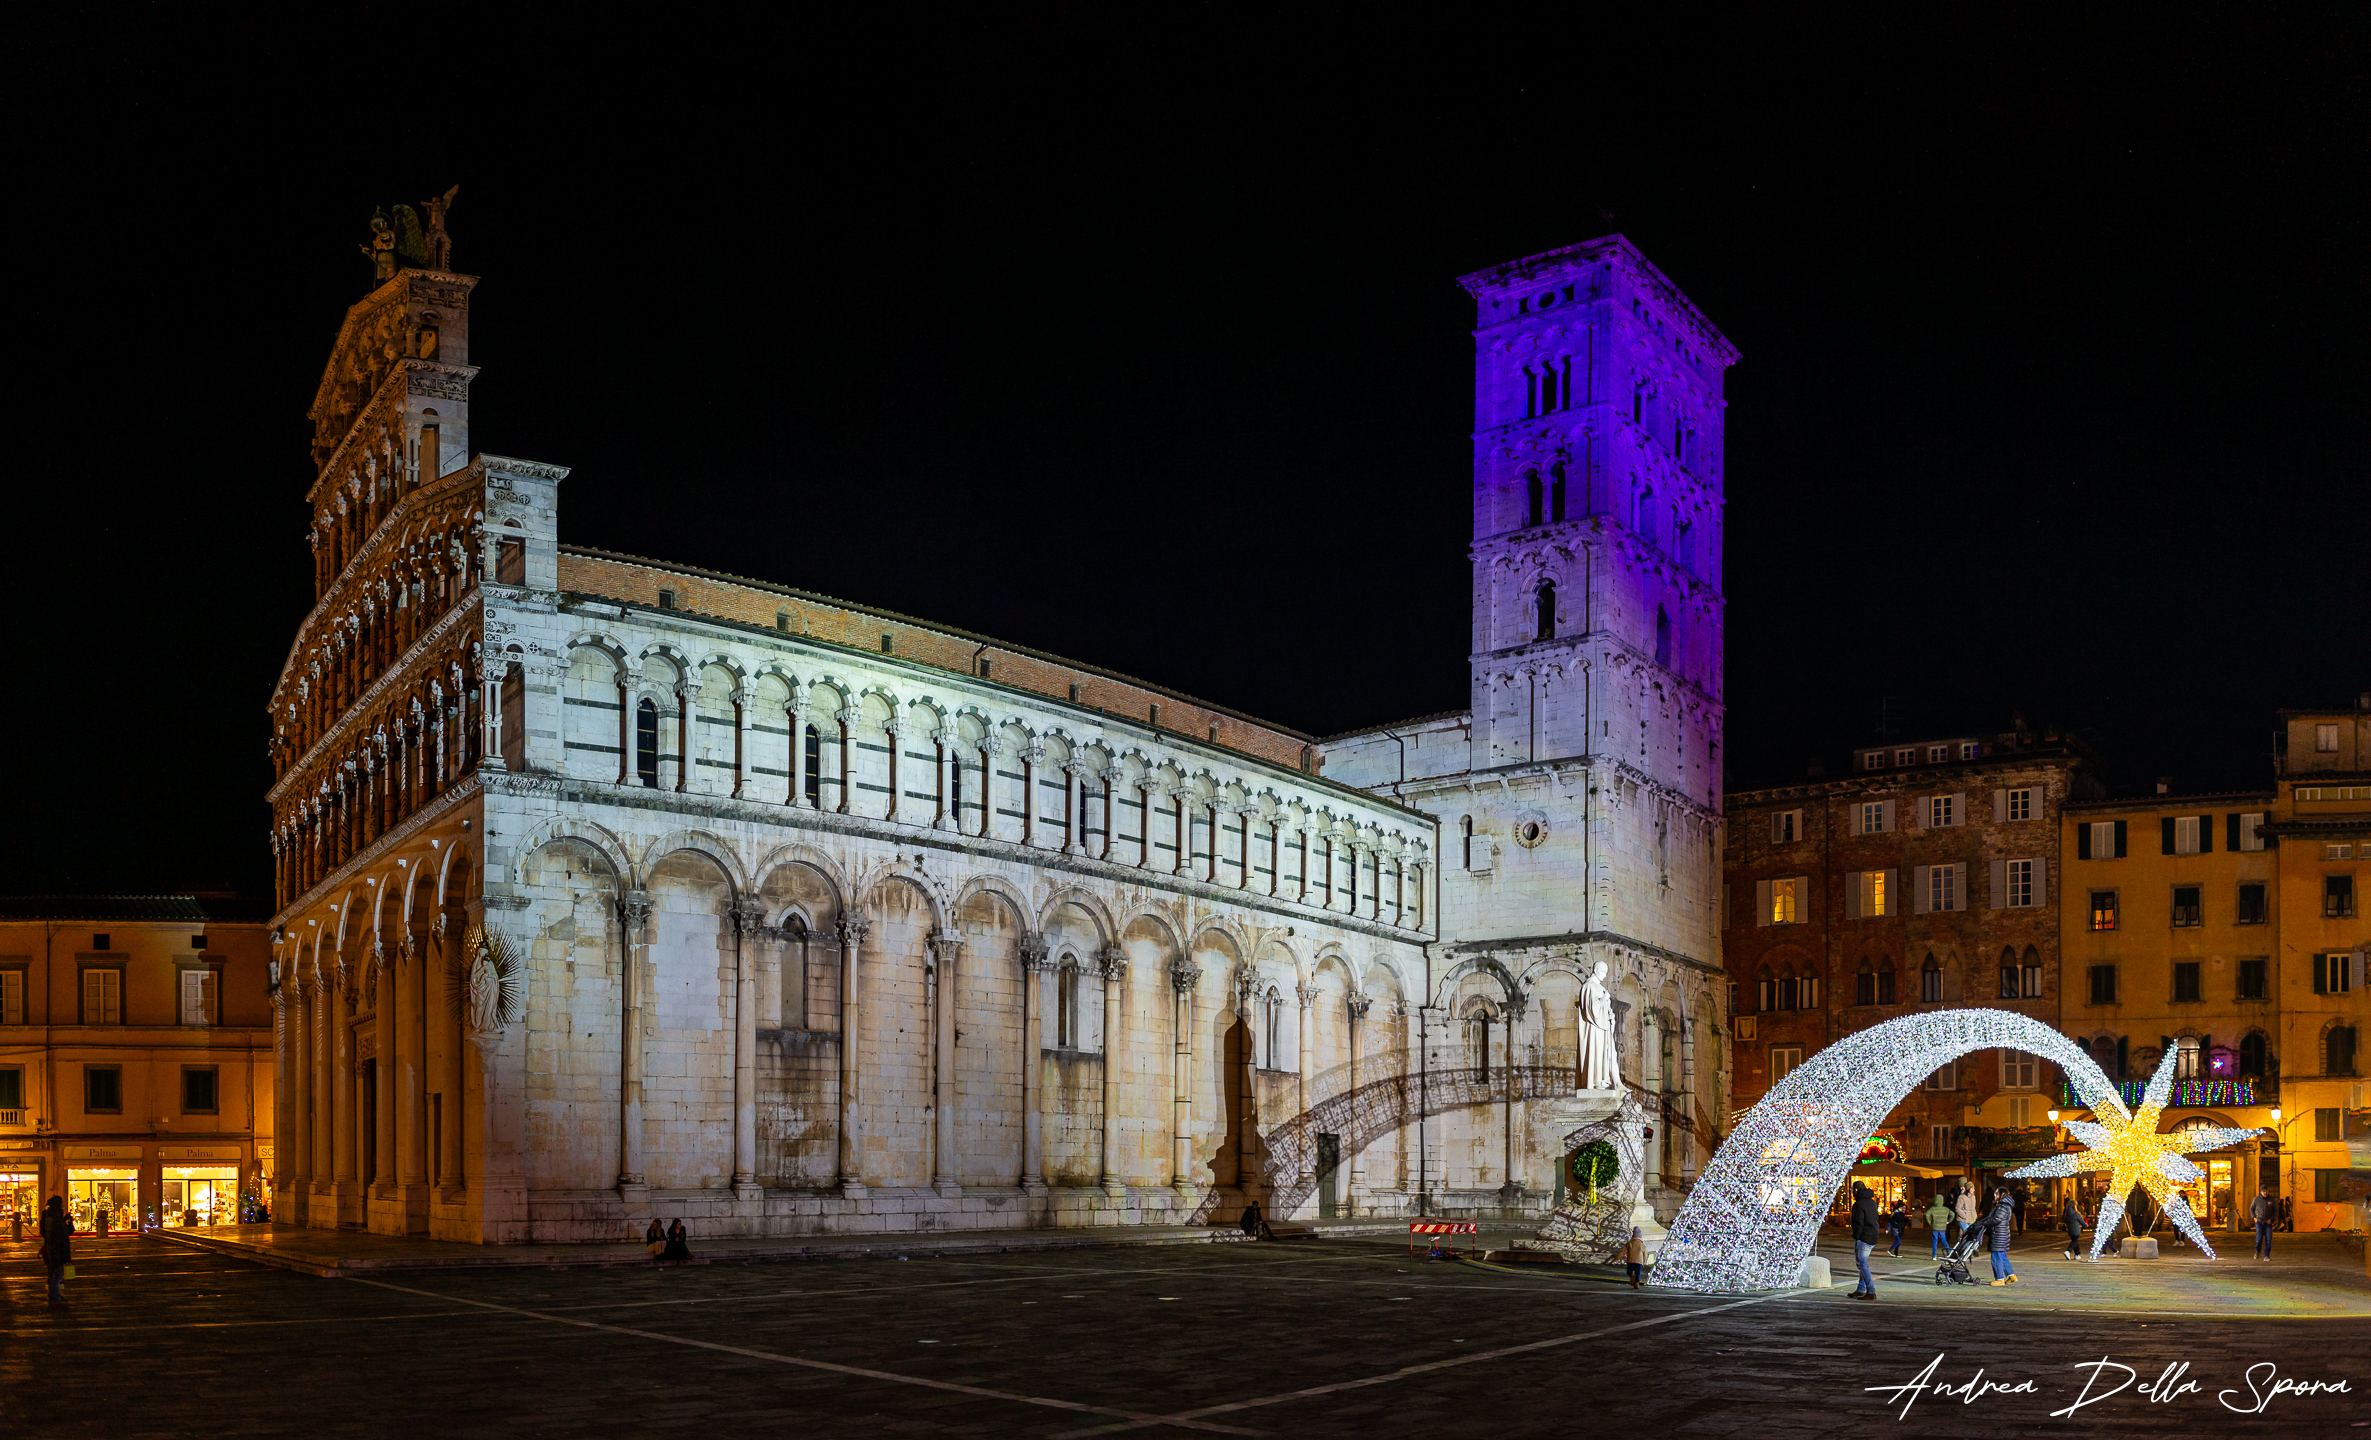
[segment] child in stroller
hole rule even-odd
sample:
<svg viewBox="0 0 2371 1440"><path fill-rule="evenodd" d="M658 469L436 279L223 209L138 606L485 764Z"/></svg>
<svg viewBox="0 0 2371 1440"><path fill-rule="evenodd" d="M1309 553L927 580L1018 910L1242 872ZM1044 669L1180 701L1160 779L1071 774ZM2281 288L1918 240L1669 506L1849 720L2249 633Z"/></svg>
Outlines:
<svg viewBox="0 0 2371 1440"><path fill-rule="evenodd" d="M1968 1261L1990 1232L1981 1225L1963 1226L1959 1239L1948 1248L1937 1264L1935 1283L1939 1286L1949 1283L1971 1285L1976 1283L1969 1269Z"/></svg>

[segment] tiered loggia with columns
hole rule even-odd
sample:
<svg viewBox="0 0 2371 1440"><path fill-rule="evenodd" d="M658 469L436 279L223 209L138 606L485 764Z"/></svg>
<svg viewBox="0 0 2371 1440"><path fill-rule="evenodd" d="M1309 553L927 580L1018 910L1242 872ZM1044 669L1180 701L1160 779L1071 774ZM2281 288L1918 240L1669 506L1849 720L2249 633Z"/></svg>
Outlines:
<svg viewBox="0 0 2371 1440"><path fill-rule="evenodd" d="M1263 1129L1299 1103L1321 1059L1399 1075L1416 1068L1405 1023L1361 1023L1377 999L1393 1017L1420 1001L1436 906L1431 818L1316 774L1311 738L1110 672L807 592L559 544L559 467L468 453L468 277L406 268L353 307L317 399L313 511L318 593L270 706L281 911L275 926L284 1154L274 1212L284 1221L491 1242L625 1239L653 1213L687 1216L701 1235L1146 1222L1211 1215L1303 1177L1266 1152ZM1341 1156L1365 1208L1404 1208L1415 1178L1414 1145L1385 1123ZM1268 993L1296 997L1298 1025L1256 1035L1248 1017Z"/></svg>

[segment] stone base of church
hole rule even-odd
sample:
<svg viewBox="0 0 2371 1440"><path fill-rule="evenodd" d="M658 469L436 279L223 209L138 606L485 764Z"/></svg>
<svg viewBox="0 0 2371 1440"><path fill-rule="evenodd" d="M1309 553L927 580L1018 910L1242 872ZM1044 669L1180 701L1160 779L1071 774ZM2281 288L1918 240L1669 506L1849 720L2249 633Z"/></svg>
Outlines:
<svg viewBox="0 0 2371 1440"><path fill-rule="evenodd" d="M283 1222L315 1229L367 1229L370 1233L480 1244L600 1244L639 1240L653 1215L663 1224L682 1218L695 1240L955 1233L968 1231L1233 1224L1239 1207L1206 1206L1207 1191L1182 1192L1169 1186L1056 1185L1031 1188L967 1184L960 1187L864 1187L859 1191L738 1187L575 1191L468 1190L451 1195L422 1186L395 1187L392 1195L371 1194L367 1225L337 1225L328 1205L294 1206L283 1192L275 1209ZM1533 1191L1512 1208L1500 1190L1435 1192L1453 1216L1488 1219L1538 1218L1547 1214L1553 1198ZM1412 1194L1378 1189L1342 1202L1326 1220L1396 1220L1415 1213ZM1295 1216L1270 1218L1305 1222L1321 1218L1314 1196Z"/></svg>

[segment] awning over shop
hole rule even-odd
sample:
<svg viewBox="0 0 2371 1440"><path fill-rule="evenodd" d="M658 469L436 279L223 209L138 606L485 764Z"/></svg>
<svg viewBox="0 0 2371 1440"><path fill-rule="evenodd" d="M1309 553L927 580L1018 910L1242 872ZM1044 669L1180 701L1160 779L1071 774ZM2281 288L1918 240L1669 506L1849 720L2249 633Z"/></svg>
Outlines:
<svg viewBox="0 0 2371 1440"><path fill-rule="evenodd" d="M1854 1165L1850 1173L1850 1178L1873 1176L1892 1178L1923 1178L1934 1179L1958 1176L1960 1172L1956 1170L1917 1166L1900 1162L1885 1161Z"/></svg>

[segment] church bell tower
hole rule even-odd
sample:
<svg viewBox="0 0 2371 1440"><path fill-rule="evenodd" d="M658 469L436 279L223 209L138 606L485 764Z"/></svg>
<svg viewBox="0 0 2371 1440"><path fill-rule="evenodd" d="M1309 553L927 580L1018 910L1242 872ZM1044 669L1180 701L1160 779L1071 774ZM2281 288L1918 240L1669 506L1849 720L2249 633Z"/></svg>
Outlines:
<svg viewBox="0 0 2371 1440"><path fill-rule="evenodd" d="M1608 236L1462 277L1476 304L1471 667L1475 768L1602 757L1625 763L1674 793L1717 811L1722 720L1724 377L1738 352L1666 277L1621 236Z"/></svg>

